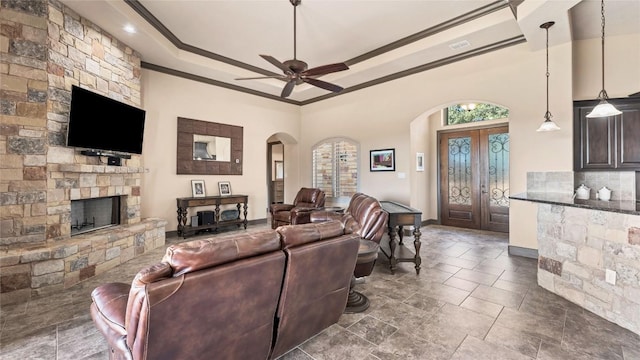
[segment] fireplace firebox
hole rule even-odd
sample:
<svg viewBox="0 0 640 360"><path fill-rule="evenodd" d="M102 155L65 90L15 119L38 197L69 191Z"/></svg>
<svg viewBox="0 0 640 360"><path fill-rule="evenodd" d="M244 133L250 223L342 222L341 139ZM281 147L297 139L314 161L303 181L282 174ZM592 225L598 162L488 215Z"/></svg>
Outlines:
<svg viewBox="0 0 640 360"><path fill-rule="evenodd" d="M120 208L121 196L114 196L112 197L107 197L84 199L75 200L71 201L71 236L89 232L108 227L115 226L120 224Z"/></svg>

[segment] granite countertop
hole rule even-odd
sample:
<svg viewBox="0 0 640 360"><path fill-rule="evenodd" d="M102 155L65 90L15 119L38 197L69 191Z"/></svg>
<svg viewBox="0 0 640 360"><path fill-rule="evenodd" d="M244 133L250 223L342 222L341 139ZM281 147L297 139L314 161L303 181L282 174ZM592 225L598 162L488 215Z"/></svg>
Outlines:
<svg viewBox="0 0 640 360"><path fill-rule="evenodd" d="M574 207L597 210L614 212L635 215L640 215L640 202L633 200L617 200L605 201L592 199L588 200L574 199L573 194L536 192L527 192L510 196L510 199L527 201L557 205L569 206Z"/></svg>

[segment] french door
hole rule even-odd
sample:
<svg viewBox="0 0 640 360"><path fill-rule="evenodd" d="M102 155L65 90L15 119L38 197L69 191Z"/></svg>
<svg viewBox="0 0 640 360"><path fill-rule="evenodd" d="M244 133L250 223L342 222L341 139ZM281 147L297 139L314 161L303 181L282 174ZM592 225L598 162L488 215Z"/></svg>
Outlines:
<svg viewBox="0 0 640 360"><path fill-rule="evenodd" d="M508 232L509 216L509 135L507 126L496 127L450 132L443 132L439 133L440 143L440 197L441 221L444 225L504 232Z"/></svg>

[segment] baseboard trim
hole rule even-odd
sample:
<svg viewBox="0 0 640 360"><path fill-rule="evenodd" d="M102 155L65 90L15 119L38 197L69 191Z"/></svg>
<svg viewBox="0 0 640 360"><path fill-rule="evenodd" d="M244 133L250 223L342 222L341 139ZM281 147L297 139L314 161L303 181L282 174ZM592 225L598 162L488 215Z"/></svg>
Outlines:
<svg viewBox="0 0 640 360"><path fill-rule="evenodd" d="M509 255L519 256L524 257L535 259L538 259L538 250L536 249L527 248L510 245L508 245L508 251Z"/></svg>

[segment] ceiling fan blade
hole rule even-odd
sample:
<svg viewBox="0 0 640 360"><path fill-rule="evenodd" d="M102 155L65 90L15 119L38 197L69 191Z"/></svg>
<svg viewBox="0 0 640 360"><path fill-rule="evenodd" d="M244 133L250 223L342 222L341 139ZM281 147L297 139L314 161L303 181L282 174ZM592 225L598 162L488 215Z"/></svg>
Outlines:
<svg viewBox="0 0 640 360"><path fill-rule="evenodd" d="M320 80L312 78L302 78L303 81L318 87L334 92L339 92L343 90L343 88L337 85L333 84Z"/></svg>
<svg viewBox="0 0 640 360"><path fill-rule="evenodd" d="M282 98L286 98L287 97L291 94L293 89L296 84L296 79L294 78L287 82L287 83L283 89L281 95Z"/></svg>
<svg viewBox="0 0 640 360"><path fill-rule="evenodd" d="M288 74L292 73L291 69L273 57L268 55L260 55L261 57L280 69L286 74Z"/></svg>
<svg viewBox="0 0 640 360"><path fill-rule="evenodd" d="M280 79L285 79L288 77L280 75L275 76L267 76L255 77L237 78L233 79L236 80L246 80L263 79L267 79L271 78Z"/></svg>
<svg viewBox="0 0 640 360"><path fill-rule="evenodd" d="M318 76L330 73L347 70L350 68L344 63L334 63L336 64L331 64L315 67L301 72L301 75L308 76Z"/></svg>

